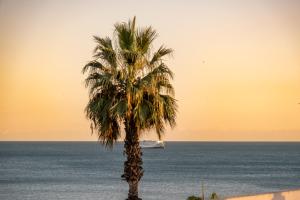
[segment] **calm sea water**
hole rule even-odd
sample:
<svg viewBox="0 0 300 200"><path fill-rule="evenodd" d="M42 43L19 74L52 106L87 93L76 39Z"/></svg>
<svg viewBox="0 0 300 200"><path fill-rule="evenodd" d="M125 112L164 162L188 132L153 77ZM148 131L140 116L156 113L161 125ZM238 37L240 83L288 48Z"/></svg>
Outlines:
<svg viewBox="0 0 300 200"><path fill-rule="evenodd" d="M193 194L199 194L202 181L206 193L216 192L222 196L228 196L300 188L300 143L237 143L193 142L167 142L166 149L143 149L143 156L145 173L140 186L141 197L146 200L183 200ZM97 143L93 142L0 142L0 200L39 200L43 199L78 200L121 200L126 198L128 186L120 177L123 169L123 146L120 142L113 150L107 150Z"/></svg>

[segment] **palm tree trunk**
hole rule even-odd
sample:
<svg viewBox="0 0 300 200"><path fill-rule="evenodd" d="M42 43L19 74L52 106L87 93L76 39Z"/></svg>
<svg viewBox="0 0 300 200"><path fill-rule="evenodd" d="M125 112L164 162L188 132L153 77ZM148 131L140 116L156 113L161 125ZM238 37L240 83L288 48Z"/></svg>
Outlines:
<svg viewBox="0 0 300 200"><path fill-rule="evenodd" d="M128 182L129 188L128 196L127 200L140 200L142 199L138 197L138 184L140 180L143 175L142 162L142 155L141 148L139 144L139 141L138 132L134 125L134 123L130 123L131 126L125 126L126 136L124 143L124 149L125 147L124 153L126 154L127 158L127 159L124 163L124 173L121 177Z"/></svg>

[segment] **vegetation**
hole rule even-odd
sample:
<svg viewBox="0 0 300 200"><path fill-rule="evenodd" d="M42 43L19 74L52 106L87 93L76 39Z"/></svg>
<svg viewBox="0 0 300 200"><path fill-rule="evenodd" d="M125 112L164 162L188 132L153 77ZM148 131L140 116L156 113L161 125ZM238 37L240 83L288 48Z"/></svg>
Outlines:
<svg viewBox="0 0 300 200"><path fill-rule="evenodd" d="M194 196L190 196L186 199L189 200L204 200L207 198L204 198L204 194L202 192L202 197L197 197L193 195ZM218 196L214 191L210 196L209 200L217 200L220 198Z"/></svg>
<svg viewBox="0 0 300 200"><path fill-rule="evenodd" d="M210 197L211 200L215 200L219 199L217 194L214 192L213 192Z"/></svg>
<svg viewBox="0 0 300 200"><path fill-rule="evenodd" d="M188 200L203 200L201 197L191 196L186 199Z"/></svg>
<svg viewBox="0 0 300 200"><path fill-rule="evenodd" d="M152 27L136 28L136 21L135 17L127 23L115 23L115 37L112 39L108 37L103 38L94 36L95 42L97 43L94 53L94 59L85 65L83 69L83 73L87 73L86 85L89 89L89 101L86 107L86 113L87 117L91 122L91 131L97 133L99 141L102 141L105 146L110 147L120 138L121 128L125 128L124 153L128 157L124 164L124 173L121 177L129 183L128 200L138 200L138 183L143 175L142 162L142 153L139 144L139 138L141 134L154 128L160 140L167 124L174 128L175 124L177 103L174 97L174 89L170 81L173 77L173 73L163 61L164 57L172 54L172 49L161 46L155 51L153 51L153 42L157 36L156 32Z"/></svg>

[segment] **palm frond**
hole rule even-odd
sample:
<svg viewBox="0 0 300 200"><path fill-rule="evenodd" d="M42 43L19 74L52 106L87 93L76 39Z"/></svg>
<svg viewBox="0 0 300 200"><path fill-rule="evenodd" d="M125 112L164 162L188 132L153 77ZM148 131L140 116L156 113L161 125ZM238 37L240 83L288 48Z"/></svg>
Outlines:
<svg viewBox="0 0 300 200"><path fill-rule="evenodd" d="M167 55L171 55L173 51L173 50L169 48L165 48L164 46L160 46L160 48L154 53L152 58L150 62L150 65L152 65L159 61L161 61L163 57Z"/></svg>
<svg viewBox="0 0 300 200"><path fill-rule="evenodd" d="M94 72L96 73L89 74L89 75L85 80L86 87L91 86L92 86L97 83L98 84L102 86L106 87L110 85L112 85L112 79L111 81L112 75L108 73L101 74L101 73Z"/></svg>
<svg viewBox="0 0 300 200"><path fill-rule="evenodd" d="M141 29L136 32L136 37L137 47L141 53L143 55L149 51L150 47L150 46L155 39L156 39L157 35L156 31L150 26L150 27L145 28Z"/></svg>
<svg viewBox="0 0 300 200"><path fill-rule="evenodd" d="M94 56L97 60L99 58L108 63L111 67L116 68L117 66L117 55L112 45L112 42L110 38L109 37L103 38L101 38L97 36L93 36L95 41L96 41L97 45L94 50Z"/></svg>
<svg viewBox="0 0 300 200"><path fill-rule="evenodd" d="M94 60L89 62L83 67L82 72L82 73L86 73L89 69L91 74L92 73L97 72L97 70L101 72L107 72L110 70L107 68L101 63L96 60Z"/></svg>
<svg viewBox="0 0 300 200"><path fill-rule="evenodd" d="M115 30L117 34L118 39L118 43L121 49L124 50L134 50L135 44L135 17L132 22L130 19L128 23L116 23L115 26Z"/></svg>

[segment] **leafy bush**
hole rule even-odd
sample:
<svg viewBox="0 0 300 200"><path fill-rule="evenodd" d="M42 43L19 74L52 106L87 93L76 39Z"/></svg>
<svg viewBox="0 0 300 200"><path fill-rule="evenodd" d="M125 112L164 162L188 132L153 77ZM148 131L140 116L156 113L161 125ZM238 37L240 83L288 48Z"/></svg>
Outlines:
<svg viewBox="0 0 300 200"><path fill-rule="evenodd" d="M218 200L219 199L217 194L214 192L210 195L210 196L209 200ZM194 196L190 196L186 199L189 200L206 200L201 198L202 197L197 197L193 195Z"/></svg>
<svg viewBox="0 0 300 200"><path fill-rule="evenodd" d="M218 195L214 192L213 192L210 197L211 200L217 200L218 199Z"/></svg>
<svg viewBox="0 0 300 200"><path fill-rule="evenodd" d="M189 200L204 200L202 198L194 196L190 196L186 199Z"/></svg>

